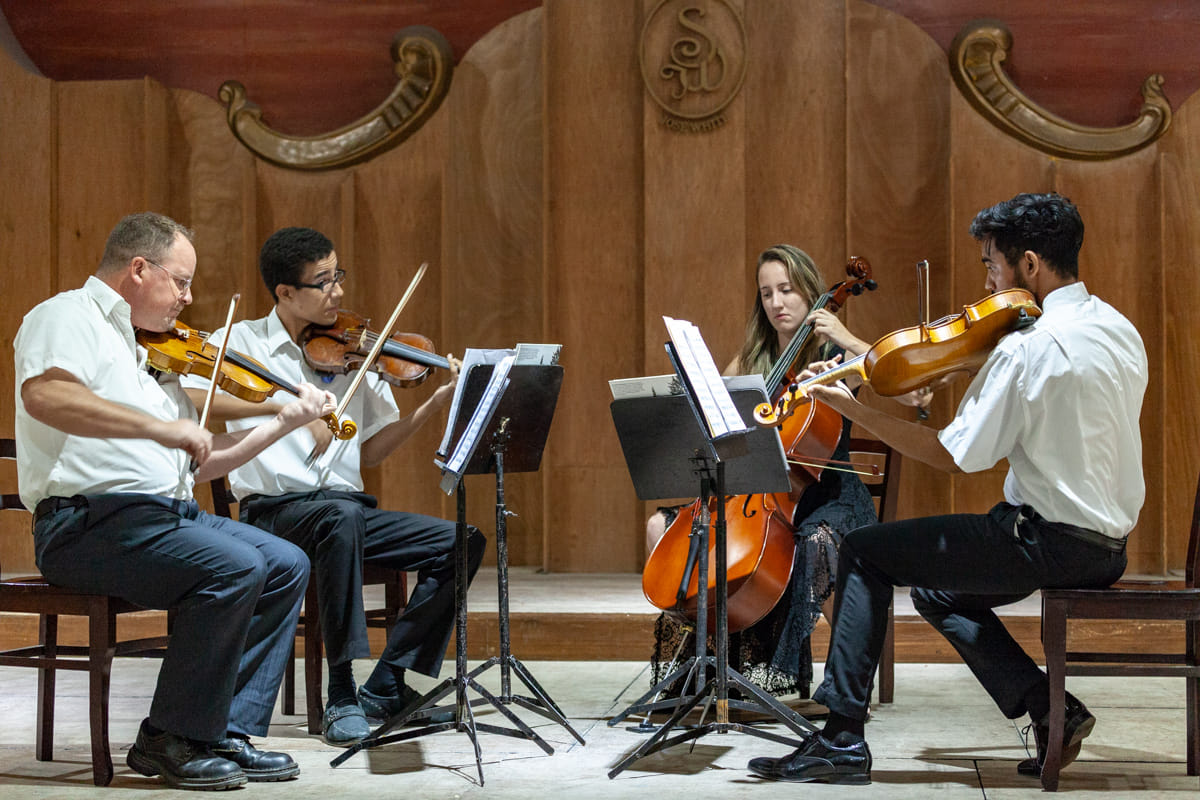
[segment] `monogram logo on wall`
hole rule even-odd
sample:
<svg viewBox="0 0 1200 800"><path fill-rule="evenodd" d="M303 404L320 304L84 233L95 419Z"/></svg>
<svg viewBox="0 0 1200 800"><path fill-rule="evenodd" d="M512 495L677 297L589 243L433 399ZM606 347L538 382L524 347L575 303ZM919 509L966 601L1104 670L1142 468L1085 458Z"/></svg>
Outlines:
<svg viewBox="0 0 1200 800"><path fill-rule="evenodd" d="M727 0L662 0L646 18L641 39L640 61L643 79L649 94L663 111L662 123L669 129L682 132L703 132L716 129L725 123L724 110L740 90L745 76L747 49L745 27L739 14Z"/></svg>

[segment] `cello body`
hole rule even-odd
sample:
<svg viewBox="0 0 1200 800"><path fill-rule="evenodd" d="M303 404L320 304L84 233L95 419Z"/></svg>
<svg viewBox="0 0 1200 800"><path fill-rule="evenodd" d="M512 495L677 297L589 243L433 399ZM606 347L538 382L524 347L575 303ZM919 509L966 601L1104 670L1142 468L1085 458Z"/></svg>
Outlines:
<svg viewBox="0 0 1200 800"><path fill-rule="evenodd" d="M806 414L795 414L780 427L781 442L789 463L793 492L735 496L726 499L726 563L728 632L736 633L758 622L779 602L790 580L795 554L795 539L792 518L801 492L820 479L821 472L840 441L843 420L840 414L824 403L810 403ZM692 541L702 533L700 499L683 508L650 553L643 570L643 591L650 603L663 610L691 621L697 618L698 574ZM876 288L866 259L852 257L845 268L849 279L830 288L811 307L836 311L848 298ZM766 377L768 395L774 398L785 384L794 381L795 361L812 332L810 324L799 328ZM716 500L709 499L707 607L709 631L715 628L715 554Z"/></svg>
<svg viewBox="0 0 1200 800"><path fill-rule="evenodd" d="M787 589L794 561L795 542L792 517L798 502L786 493L731 496L726 501L726 564L728 632L735 633L759 621L777 604ZM699 499L681 510L648 557L643 573L643 592L654 606L694 621L697 614L698 574L693 570L685 591L681 592L695 526L702 516ZM788 458L803 462L792 466L793 483L805 488L820 479L820 464L832 455L842 434L842 416L825 404L811 403L807 415L795 414L780 431ZM716 499L710 499L709 564L707 585L709 630L715 626L715 591Z"/></svg>

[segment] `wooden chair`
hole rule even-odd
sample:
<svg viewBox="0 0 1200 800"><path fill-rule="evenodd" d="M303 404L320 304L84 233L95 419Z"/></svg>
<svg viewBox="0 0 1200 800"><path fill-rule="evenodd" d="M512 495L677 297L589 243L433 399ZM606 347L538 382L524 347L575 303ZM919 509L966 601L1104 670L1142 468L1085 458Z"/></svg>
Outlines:
<svg viewBox="0 0 1200 800"><path fill-rule="evenodd" d="M122 640L117 639L116 621L117 615L147 610L119 598L77 591L52 585L40 576L0 579L0 611L38 615L38 644L0 651L0 665L35 668L39 670L35 754L39 761L53 761L54 717L56 677L59 669L87 671L89 678L89 714L93 780L96 786L107 786L114 775L108 739L110 673L114 656L161 656L169 639L168 635ZM58 620L61 615L87 617L88 642L86 646L62 645L58 644ZM0 510L25 510L17 494L3 494L0 498ZM0 439L0 459L15 461L15 439Z"/></svg>
<svg viewBox="0 0 1200 800"><path fill-rule="evenodd" d="M1200 572L1200 484L1198 480L1188 547L1184 582L1182 586L1159 589L1043 590L1042 595L1042 638L1050 684L1050 709L1046 760L1040 775L1045 791L1057 791L1061 766L1065 707L1065 676L1075 675L1184 677L1186 683L1187 775L1200 775L1200 605L1200 588L1196 585ZM1116 653L1093 650L1067 650L1067 622L1079 619L1104 620L1171 620L1183 623L1185 639L1183 653Z"/></svg>
<svg viewBox="0 0 1200 800"><path fill-rule="evenodd" d="M323 712L323 650L316 583L310 580L305 597L303 611L298 621L296 639L304 639L305 687L308 733L320 735ZM365 609L367 626L389 630L402 612L407 602L407 575L402 571L368 564L364 566L363 586L383 585L384 589L384 605ZM237 501L223 477L210 481L214 511L219 515L234 518L231 508ZM296 688L295 645L285 673L281 696L281 711L286 714L295 714Z"/></svg>
<svg viewBox="0 0 1200 800"><path fill-rule="evenodd" d="M891 522L897 518L898 502L902 457L888 445L876 439L853 437L849 444L852 461L876 466L882 473L878 476L862 476L863 482L877 503L877 514L880 522ZM895 651L894 608L889 606L887 633L877 672L880 703L891 703L894 699Z"/></svg>

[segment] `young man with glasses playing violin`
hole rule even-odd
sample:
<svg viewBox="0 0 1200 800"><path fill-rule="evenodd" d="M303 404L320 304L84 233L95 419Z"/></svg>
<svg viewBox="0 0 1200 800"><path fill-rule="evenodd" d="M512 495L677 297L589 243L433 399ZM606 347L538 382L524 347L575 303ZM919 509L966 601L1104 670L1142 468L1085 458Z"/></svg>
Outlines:
<svg viewBox="0 0 1200 800"><path fill-rule="evenodd" d="M969 233L980 243L988 293L1017 288L1030 290L1042 313L1035 324L1003 337L969 385L954 419L940 432L861 405L842 385L813 387L810 393L909 457L951 473L984 471L1008 459L1003 501L984 514L953 514L868 526L848 533L841 547L834 622L823 682L813 697L831 709L825 728L788 757L752 759L748 769L764 778L797 782L870 783L871 755L864 738L870 683L882 649L894 586L910 586L915 608L951 642L1007 719L1030 715L1037 755L1017 764L1020 774L1039 776L1048 744L1049 685L1047 677L1007 631L993 610L1044 588L1101 588L1119 579L1126 565L1125 539L1137 520L1144 498L1139 417L1148 378L1146 352L1136 328L1114 308L1088 292L1077 273L1084 228L1076 206L1057 194L1022 194L978 213ZM1080 701L1067 694L1063 766L1073 760L1096 721ZM833 367L827 362L811 366L807 377Z"/></svg>
<svg viewBox="0 0 1200 800"><path fill-rule="evenodd" d="M313 441L285 440L230 475L231 487L240 504L240 518L301 546L310 557L318 590L320 619L330 675L321 735L328 744L348 747L370 734L368 719L386 720L420 696L404 682L406 669L437 677L454 626L454 523L425 515L377 509L375 497L364 493L360 467L381 463L451 399L458 365L451 359L451 378L408 416L401 418L390 387L374 372L368 373L344 412L359 428L353 438L333 440L326 425L311 425ZM287 381L313 381L331 391L341 403L355 376L320 374L306 363L300 336L309 325L327 326L337 321L345 277L330 239L310 228L283 228L268 238L260 252L260 271L276 305L267 317L233 324L228 346L263 363L274 374ZM362 595L363 562L419 573L416 585L402 614L391 630L383 654L361 689L355 687L352 660L370 657ZM234 431L250 425L263 408L224 395L214 402L213 413ZM481 562L485 540L472 526L469 539L469 569L472 577ZM207 383L198 380L189 382L191 392L203 392ZM212 341L224 339L224 331L216 331Z"/></svg>
<svg viewBox="0 0 1200 800"><path fill-rule="evenodd" d="M214 436L198 426L196 410L173 375L149 375L145 350L136 344L135 330L169 331L190 301L196 258L190 231L167 217L146 213L123 218L110 234L100 266L83 288L61 293L29 311L15 340L17 464L21 499L35 514L34 534L37 565L50 582L84 591L118 596L144 607L173 610L172 633L150 709L126 758L131 768L145 775L160 775L175 789L225 789L253 781L283 780L299 774L289 755L257 751L248 737L266 735L307 581L309 563L301 550L249 526L201 512L192 497L193 483L214 478L252 457L280 437L330 411L329 396L311 385L300 386L301 398L253 429Z"/></svg>

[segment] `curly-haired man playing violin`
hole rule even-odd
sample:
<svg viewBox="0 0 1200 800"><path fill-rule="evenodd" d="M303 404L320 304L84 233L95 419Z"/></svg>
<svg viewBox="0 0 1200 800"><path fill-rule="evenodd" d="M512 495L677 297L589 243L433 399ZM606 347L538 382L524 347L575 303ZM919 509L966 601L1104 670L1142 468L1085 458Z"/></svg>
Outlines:
<svg viewBox="0 0 1200 800"><path fill-rule="evenodd" d="M1049 701L1048 678L1005 629L993 610L1044 588L1106 587L1119 578L1126 566L1125 539L1137 520L1144 498L1139 417L1148 378L1146 353L1136 328L1112 306L1089 294L1078 278L1077 256L1083 241L1083 223L1074 205L1056 194L1022 194L978 213L969 231L981 244L987 291L1028 288L1043 312L1034 325L1003 338L968 387L953 420L941 432L893 417L857 402L843 386L813 387L810 393L906 455L951 473L982 471L1005 459L1009 461L1003 500L985 514L953 514L868 526L848 533L841 548L834 623L823 682L813 697L831 710L824 729L789 756L752 759L749 770L773 780L870 783L871 755L864 738L871 678L880 657L894 586L910 586L915 608L951 642L1007 718L1031 717L1038 755L1017 765L1020 773L1038 776L1047 750ZM1063 764L1072 761L1096 720L1076 698L1067 695ZM811 371L822 372L831 364L818 364Z"/></svg>

